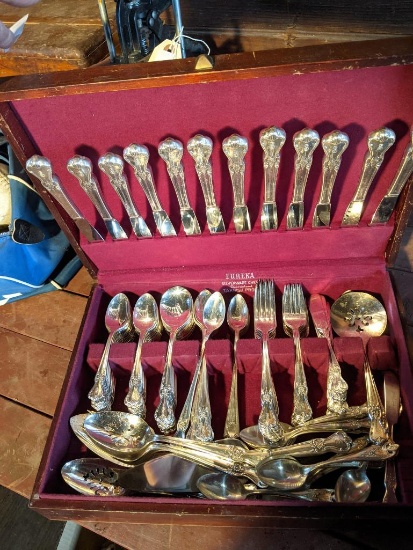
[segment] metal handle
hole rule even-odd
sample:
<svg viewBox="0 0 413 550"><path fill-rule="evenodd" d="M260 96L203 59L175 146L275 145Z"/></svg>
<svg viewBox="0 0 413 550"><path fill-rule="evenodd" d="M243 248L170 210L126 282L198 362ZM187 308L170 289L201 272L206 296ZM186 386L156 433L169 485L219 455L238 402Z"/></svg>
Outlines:
<svg viewBox="0 0 413 550"><path fill-rule="evenodd" d="M365 156L362 172L357 189L354 196L353 201L364 201L371 184L381 165L384 159L384 156L387 151L395 142L395 133L391 130L387 128L382 128L368 135L368 151Z"/></svg>
<svg viewBox="0 0 413 550"><path fill-rule="evenodd" d="M293 411L291 421L291 425L296 426L302 425L312 419L312 410L308 400L308 387L305 375L303 362L302 359L300 339L299 331L294 329L293 334L295 350L294 384L294 389L293 393L294 397Z"/></svg>
<svg viewBox="0 0 413 550"><path fill-rule="evenodd" d="M306 128L301 131L296 133L293 138L293 142L296 153L294 161L295 169L295 181L292 202L302 202L304 198L305 187L306 185L313 158L313 152L320 142L319 134L314 130Z"/></svg>
<svg viewBox="0 0 413 550"><path fill-rule="evenodd" d="M412 173L413 171L413 148L412 143L406 147L402 160L400 164L397 172L388 190L387 195L394 196L399 196L406 182Z"/></svg>
<svg viewBox="0 0 413 550"><path fill-rule="evenodd" d="M45 157L34 155L26 162L26 169L40 181L42 185L61 205L66 211L72 219L82 218L81 214L71 200L66 194L61 185L59 178L53 174L51 162Z"/></svg>
<svg viewBox="0 0 413 550"><path fill-rule="evenodd" d="M141 334L138 342L132 371L129 383L129 390L125 398L124 402L127 407L129 412L137 415L144 419L146 415L146 382L141 361L141 353L144 336Z"/></svg>
<svg viewBox="0 0 413 550"><path fill-rule="evenodd" d="M149 164L149 151L144 145L132 144L123 150L123 154L126 161L131 165L138 180L144 192L151 207L154 212L162 210L162 207L155 188L151 166Z"/></svg>
<svg viewBox="0 0 413 550"><path fill-rule="evenodd" d="M279 411L278 401L270 369L270 361L268 347L268 343L265 335L263 335L262 348L262 367L261 390L260 396L261 400L261 409L258 421L259 430L265 440L272 444L280 443L284 438L284 431L278 417Z"/></svg>
<svg viewBox="0 0 413 550"><path fill-rule="evenodd" d="M160 401L154 415L158 426L162 433L168 434L174 430L176 422L175 416L176 398L176 376L172 364L172 356L173 346L177 335L173 332L170 336L165 365L161 382L160 391Z"/></svg>
<svg viewBox="0 0 413 550"><path fill-rule="evenodd" d="M325 135L322 140L322 147L324 152L323 165L323 177L321 193L319 202L322 204L329 204L331 200L331 196L333 188L341 162L342 155L349 145L349 136L343 132L338 131L334 131Z"/></svg>
<svg viewBox="0 0 413 550"><path fill-rule="evenodd" d="M133 202L129 189L127 179L123 172L124 167L123 160L119 155L109 153L99 158L98 163L100 169L106 174L109 179L109 181L121 200L129 217L138 217L139 213Z"/></svg>
<svg viewBox="0 0 413 550"><path fill-rule="evenodd" d="M260 144L263 150L264 181L265 183L264 202L274 202L275 200L276 185L281 156L280 152L286 140L286 133L282 128L270 127L261 131L259 136Z"/></svg>
<svg viewBox="0 0 413 550"><path fill-rule="evenodd" d="M234 198L234 206L236 207L245 206L244 191L244 186L245 164L244 158L248 150L248 142L246 138L235 134L223 140L222 147L223 151L228 160L228 167L232 183Z"/></svg>
<svg viewBox="0 0 413 550"><path fill-rule="evenodd" d="M81 156L75 156L68 161L67 168L70 173L78 179L79 183L90 199L103 219L105 220L113 218L101 195L98 183L93 173L92 163L88 158Z"/></svg>
<svg viewBox="0 0 413 550"><path fill-rule="evenodd" d="M212 171L212 166L210 161L210 157L212 153L213 144L211 139L205 136L197 135L188 141L187 148L195 163L195 167L202 189L207 209L208 207L216 207L216 203L213 186Z"/></svg>
<svg viewBox="0 0 413 550"><path fill-rule="evenodd" d="M190 206L186 191L184 171L181 160L183 155L183 144L179 141L168 138L159 145L158 150L159 154L166 164L167 170L175 190L180 208L183 209L190 208Z"/></svg>

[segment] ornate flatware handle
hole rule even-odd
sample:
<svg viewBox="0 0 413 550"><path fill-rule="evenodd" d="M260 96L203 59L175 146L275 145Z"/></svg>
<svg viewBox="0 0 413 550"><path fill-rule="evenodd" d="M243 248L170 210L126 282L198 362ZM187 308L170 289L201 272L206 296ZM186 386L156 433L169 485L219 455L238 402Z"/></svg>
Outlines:
<svg viewBox="0 0 413 550"><path fill-rule="evenodd" d="M129 217L138 217L139 213L131 198L127 179L123 172L124 165L123 164L123 159L118 155L109 153L99 158L98 163L99 167L107 176L112 186L118 195L122 202Z"/></svg>
<svg viewBox="0 0 413 550"><path fill-rule="evenodd" d="M239 415L238 398L238 386L237 363L235 358L233 368L231 386L230 395L226 419L224 429L224 438L228 437L233 438L239 437L240 429Z"/></svg>
<svg viewBox="0 0 413 550"><path fill-rule="evenodd" d="M362 173L354 196L353 201L364 201L371 184L381 165L384 159L384 156L388 149L394 144L396 136L394 132L387 128L382 128L371 133L368 137L368 151L365 156L363 166Z"/></svg>
<svg viewBox="0 0 413 550"><path fill-rule="evenodd" d="M342 155L349 145L349 136L343 132L337 131L333 131L322 138L322 147L324 152L323 165L323 177L321 193L319 202L323 204L329 204L331 200L332 191L341 163Z"/></svg>
<svg viewBox="0 0 413 550"><path fill-rule="evenodd" d="M187 195L183 166L181 161L183 156L183 144L179 141L168 138L159 145L158 150L160 157L165 161L169 175L176 193L179 205L181 209L191 208L189 202Z"/></svg>
<svg viewBox="0 0 413 550"><path fill-rule="evenodd" d="M174 437L184 438L187 431L189 427L191 419L191 414L194 398L194 397L198 382L201 368L205 351L205 346L201 344L201 350L199 358L192 380L187 396L186 400L181 412L177 425L177 430Z"/></svg>
<svg viewBox="0 0 413 550"><path fill-rule="evenodd" d="M26 169L40 181L42 185L61 205L72 218L73 219L82 218L82 216L73 203L66 194L61 185L59 178L55 175L53 173L51 162L45 157L34 155L26 163Z"/></svg>
<svg viewBox="0 0 413 550"><path fill-rule="evenodd" d="M97 411L110 410L114 399L115 387L115 379L109 363L109 354L110 348L113 338L113 333L107 340L94 380L94 385L87 395L91 402L92 407Z"/></svg>
<svg viewBox="0 0 413 550"><path fill-rule="evenodd" d="M244 158L248 150L248 142L246 138L235 134L223 140L222 149L228 160L228 167L233 187L234 201L234 207L245 206L244 191L244 186L245 164Z"/></svg>
<svg viewBox="0 0 413 550"><path fill-rule="evenodd" d="M366 383L367 400L368 414L371 420L370 439L375 445L380 445L389 439L389 434L388 425L384 409L373 377L368 359L366 356L364 363L365 385Z"/></svg>
<svg viewBox="0 0 413 550"><path fill-rule="evenodd" d="M385 477L384 475L385 493L383 498L383 502L392 503L397 503L398 501L396 494L397 484L397 478L395 464L395 459L391 459L386 461L385 466Z"/></svg>
<svg viewBox="0 0 413 550"><path fill-rule="evenodd" d="M270 127L261 131L259 137L260 144L263 150L264 181L265 183L264 202L274 202L275 200L276 185L281 156L280 152L286 140L286 133L282 128Z"/></svg>
<svg viewBox="0 0 413 550"><path fill-rule="evenodd" d="M208 378L205 354L202 359L202 363L195 395L194 402L191 414L190 424L190 432L188 438L204 442L210 442L214 440L214 434L211 423L212 417L210 400L209 395Z"/></svg>
<svg viewBox="0 0 413 550"><path fill-rule="evenodd" d="M167 355L160 388L160 401L154 415L158 426L161 432L166 434L170 433L175 429L176 421L175 417L176 397L176 376L172 364L172 352L176 336L175 334L171 334L168 346Z"/></svg>
<svg viewBox="0 0 413 550"><path fill-rule="evenodd" d="M132 167L136 176L146 196L151 207L154 212L162 210L162 207L155 188L151 166L149 164L149 151L144 145L132 144L123 150L123 154L125 159Z"/></svg>
<svg viewBox="0 0 413 550"><path fill-rule="evenodd" d="M399 196L407 180L413 172L413 148L412 143L406 147L404 154L397 172L388 190L387 195L394 196Z"/></svg>
<svg viewBox="0 0 413 550"><path fill-rule="evenodd" d="M89 197L99 213L104 220L111 219L114 218L105 203L101 194L98 183L93 173L93 169L91 161L87 157L79 156L75 156L68 161L67 168L70 173L78 179L79 183Z"/></svg>
<svg viewBox="0 0 413 550"><path fill-rule="evenodd" d="M293 143L296 153L294 162L295 166L295 181L292 202L303 202L304 196L305 188L312 163L314 151L318 145L320 140L319 135L316 131L308 128L306 128L296 133L293 138Z"/></svg>
<svg viewBox="0 0 413 550"><path fill-rule="evenodd" d="M291 424L294 426L300 426L312 419L312 410L308 400L308 387L305 375L301 351L300 336L295 334L294 337L295 352L294 387L294 403Z"/></svg>
<svg viewBox="0 0 413 550"><path fill-rule="evenodd" d="M262 343L262 368L261 391L260 397L261 399L261 409L258 421L259 431L267 442L271 444L277 444L284 440L284 431L278 417L279 411L278 401L270 369L270 361L268 347L268 343L264 335Z"/></svg>
<svg viewBox="0 0 413 550"><path fill-rule="evenodd" d="M188 141L187 148L195 163L195 168L201 185L205 200L206 207L215 207L216 203L213 186L212 171L212 166L210 161L210 157L212 153L213 145L212 141L208 136L197 135Z"/></svg>
<svg viewBox="0 0 413 550"><path fill-rule="evenodd" d="M146 415L146 383L141 361L141 353L144 336L141 334L139 338L138 344L134 360L134 363L129 383L129 390L124 401L124 402L127 407L129 412L137 415L144 419Z"/></svg>

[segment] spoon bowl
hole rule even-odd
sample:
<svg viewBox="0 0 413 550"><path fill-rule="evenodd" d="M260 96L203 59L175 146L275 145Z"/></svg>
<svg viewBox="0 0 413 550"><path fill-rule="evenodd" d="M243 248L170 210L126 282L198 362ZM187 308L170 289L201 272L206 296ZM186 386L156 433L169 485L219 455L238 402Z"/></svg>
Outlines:
<svg viewBox="0 0 413 550"><path fill-rule="evenodd" d="M347 470L340 475L335 486L335 501L344 503L347 502L358 503L365 502L369 497L371 489L371 482L367 475L365 467L363 466L359 468Z"/></svg>

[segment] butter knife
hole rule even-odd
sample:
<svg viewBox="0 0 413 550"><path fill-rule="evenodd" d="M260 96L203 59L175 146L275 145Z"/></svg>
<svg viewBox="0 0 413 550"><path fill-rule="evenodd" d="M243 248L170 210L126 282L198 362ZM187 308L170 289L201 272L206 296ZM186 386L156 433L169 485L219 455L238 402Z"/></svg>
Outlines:
<svg viewBox="0 0 413 550"><path fill-rule="evenodd" d="M221 212L216 202L213 185L211 157L213 146L212 140L208 137L200 135L196 135L187 142L187 149L195 162L195 167L202 189L206 206L206 213L208 226L211 234L225 233L225 226Z"/></svg>
<svg viewBox="0 0 413 550"><path fill-rule="evenodd" d="M91 161L87 158L82 156L75 156L68 161L67 168L70 173L77 178L81 186L89 197L105 223L106 226L109 233L114 240L124 239L128 238L125 232L117 220L112 215L105 203L102 197L97 180L93 174Z"/></svg>
<svg viewBox="0 0 413 550"><path fill-rule="evenodd" d="M166 164L168 173L176 193L180 209L181 219L184 230L187 236L199 235L201 232L195 213L191 207L188 198L185 183L184 169L182 163L183 151L184 151L182 143L178 140L169 138L160 143L158 150L160 156Z"/></svg>
<svg viewBox="0 0 413 550"><path fill-rule="evenodd" d="M399 196L405 184L410 176L413 172L413 127L411 130L411 141L405 150L397 172L385 195L381 201L374 214L370 223L370 225L383 224L387 223L394 209Z"/></svg>
<svg viewBox="0 0 413 550"><path fill-rule="evenodd" d="M341 162L342 155L349 145L349 139L348 135L340 131L334 131L322 137L322 147L324 152L323 165L322 186L318 203L315 208L312 225L315 227L324 227L330 225L331 207L331 197L333 188Z"/></svg>
<svg viewBox="0 0 413 550"><path fill-rule="evenodd" d="M358 225L363 211L364 202L371 184L379 169L384 159L384 156L387 151L395 142L395 133L390 129L384 127L371 133L368 137L368 150L365 156L361 176L354 196L347 208L343 218L342 225Z"/></svg>
<svg viewBox="0 0 413 550"><path fill-rule="evenodd" d="M86 238L89 242L100 241L105 241L99 233L82 215L68 196L63 188L59 179L53 172L51 162L46 158L38 155L34 155L26 161L26 170L40 180L42 185L60 204L75 223L80 231Z"/></svg>
<svg viewBox="0 0 413 550"><path fill-rule="evenodd" d="M280 152L286 140L286 133L282 128L270 127L261 131L259 137L260 144L263 150L264 181L265 185L264 194L264 200L261 213L261 231L276 230L278 227L278 219L276 201L276 185L281 156Z"/></svg>
<svg viewBox="0 0 413 550"><path fill-rule="evenodd" d="M144 145L132 144L124 149L123 154L124 158L133 168L135 175L143 190L149 203L153 213L154 220L158 230L162 237L167 237L176 236L176 232L166 212L162 207L155 188L152 171L149 162L149 151Z"/></svg>
<svg viewBox="0 0 413 550"><path fill-rule="evenodd" d="M151 238L152 235L145 221L139 212L130 194L127 178L124 173L124 164L123 160L119 155L112 153L107 153L99 158L98 163L99 167L107 176L109 181L121 200L129 217L133 231L138 238Z"/></svg>
<svg viewBox="0 0 413 550"><path fill-rule="evenodd" d="M293 140L293 144L296 152L294 161L295 169L295 180L292 201L289 206L287 216L287 229L299 229L303 227L304 219L304 198L305 188L312 163L314 150L318 146L320 139L318 133L312 129L306 128L294 134Z"/></svg>
<svg viewBox="0 0 413 550"><path fill-rule="evenodd" d="M400 387L398 379L395 373L391 371L384 371L384 394L385 410L388 424L390 440L393 440L393 427L398 421L400 409ZM384 481L385 489L385 493L383 498L383 502L396 503L398 502L396 495L397 481L395 465L395 460L392 458L385 462L385 477Z"/></svg>
<svg viewBox="0 0 413 550"><path fill-rule="evenodd" d="M232 183L234 199L233 218L236 232L251 232L251 226L248 208L245 203L244 194L244 186L245 164L244 158L248 150L248 142L246 138L236 134L234 134L223 140L222 149L228 160L228 167Z"/></svg>

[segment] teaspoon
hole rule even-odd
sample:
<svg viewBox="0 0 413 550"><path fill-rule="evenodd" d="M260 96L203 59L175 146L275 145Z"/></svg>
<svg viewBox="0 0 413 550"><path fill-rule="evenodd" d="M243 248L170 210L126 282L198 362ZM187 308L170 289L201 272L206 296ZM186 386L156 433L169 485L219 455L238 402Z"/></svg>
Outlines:
<svg viewBox="0 0 413 550"><path fill-rule="evenodd" d="M347 470L340 475L335 486L335 498L337 502L365 502L369 496L371 489L371 483L366 472L367 463L363 463L365 464L359 468Z"/></svg>

